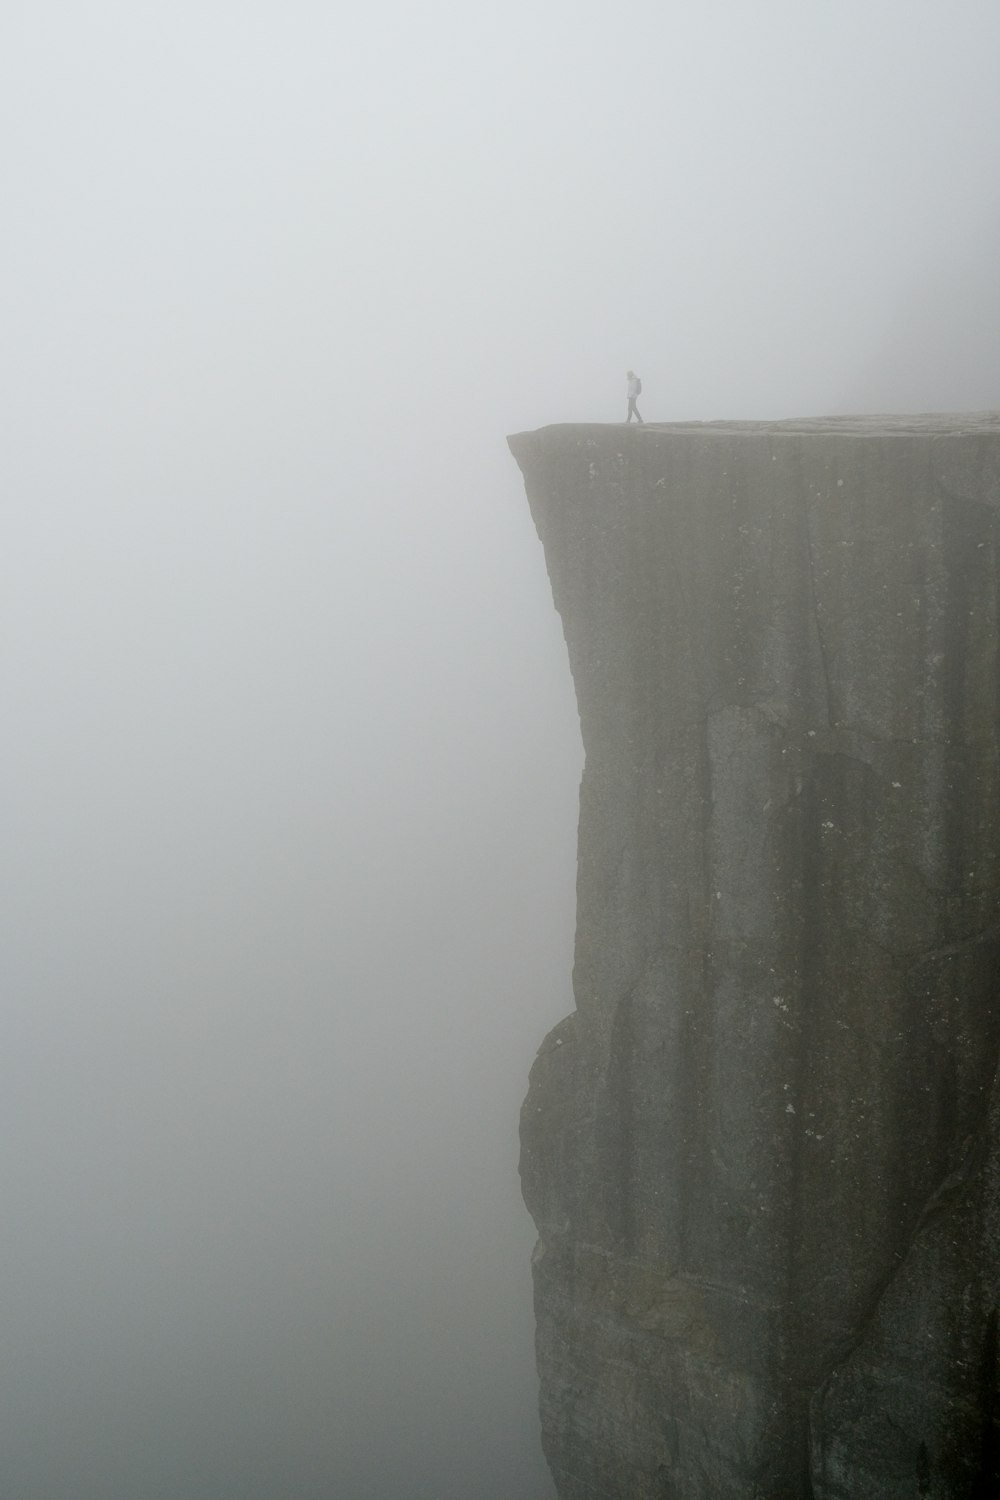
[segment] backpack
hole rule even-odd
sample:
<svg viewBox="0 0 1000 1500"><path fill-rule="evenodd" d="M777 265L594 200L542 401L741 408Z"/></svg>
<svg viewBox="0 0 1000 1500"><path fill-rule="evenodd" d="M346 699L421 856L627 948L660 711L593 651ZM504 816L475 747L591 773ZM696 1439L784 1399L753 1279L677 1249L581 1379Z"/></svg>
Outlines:
<svg viewBox="0 0 1000 1500"><path fill-rule="evenodd" d="M635 380L636 390L636 397L642 393L642 383L640 378L636 376Z"/></svg>

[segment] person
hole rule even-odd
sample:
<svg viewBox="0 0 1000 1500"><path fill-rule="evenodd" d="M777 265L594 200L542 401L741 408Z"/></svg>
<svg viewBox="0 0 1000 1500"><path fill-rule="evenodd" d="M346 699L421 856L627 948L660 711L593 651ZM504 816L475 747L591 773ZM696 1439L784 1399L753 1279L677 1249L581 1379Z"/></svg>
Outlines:
<svg viewBox="0 0 1000 1500"><path fill-rule="evenodd" d="M633 370L627 370L627 398L628 404L626 422L631 422L633 415L641 425L644 421L638 410L636 402L642 388L641 381Z"/></svg>

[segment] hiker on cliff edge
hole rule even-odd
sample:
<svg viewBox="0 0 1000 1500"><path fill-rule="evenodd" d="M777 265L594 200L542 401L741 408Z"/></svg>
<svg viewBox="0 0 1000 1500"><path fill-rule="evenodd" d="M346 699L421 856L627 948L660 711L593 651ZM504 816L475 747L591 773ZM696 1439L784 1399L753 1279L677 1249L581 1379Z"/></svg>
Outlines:
<svg viewBox="0 0 1000 1500"><path fill-rule="evenodd" d="M633 415L641 425L644 421L637 408L636 401L641 392L642 387L640 379L633 370L627 370L627 402L628 400L626 423L631 422Z"/></svg>

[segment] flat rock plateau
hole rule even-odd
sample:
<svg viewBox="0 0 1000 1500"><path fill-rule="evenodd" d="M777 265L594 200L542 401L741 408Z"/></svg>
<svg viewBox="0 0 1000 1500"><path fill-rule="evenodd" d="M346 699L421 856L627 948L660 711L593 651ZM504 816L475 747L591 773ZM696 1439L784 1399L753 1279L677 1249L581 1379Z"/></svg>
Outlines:
<svg viewBox="0 0 1000 1500"><path fill-rule="evenodd" d="M1000 1300L1000 421L998 413L751 422L556 426L512 437L566 637L586 756L580 802L575 1010L541 1045L522 1115L522 1182L539 1234L534 1266L543 1443L562 1500L994 1500L1000 1493L997 1307Z"/></svg>

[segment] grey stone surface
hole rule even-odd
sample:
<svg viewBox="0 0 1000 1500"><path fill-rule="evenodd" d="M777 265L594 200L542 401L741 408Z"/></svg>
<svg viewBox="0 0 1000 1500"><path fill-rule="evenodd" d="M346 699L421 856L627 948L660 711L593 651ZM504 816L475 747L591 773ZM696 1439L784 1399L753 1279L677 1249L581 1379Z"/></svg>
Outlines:
<svg viewBox="0 0 1000 1500"><path fill-rule="evenodd" d="M1000 415L979 414L758 423L554 427L512 437L565 631L586 752L579 839L575 1012L541 1046L522 1115L522 1180L539 1235L534 1264L543 1440L561 1500L891 1500L1000 1495L997 1363L1000 991Z"/></svg>

